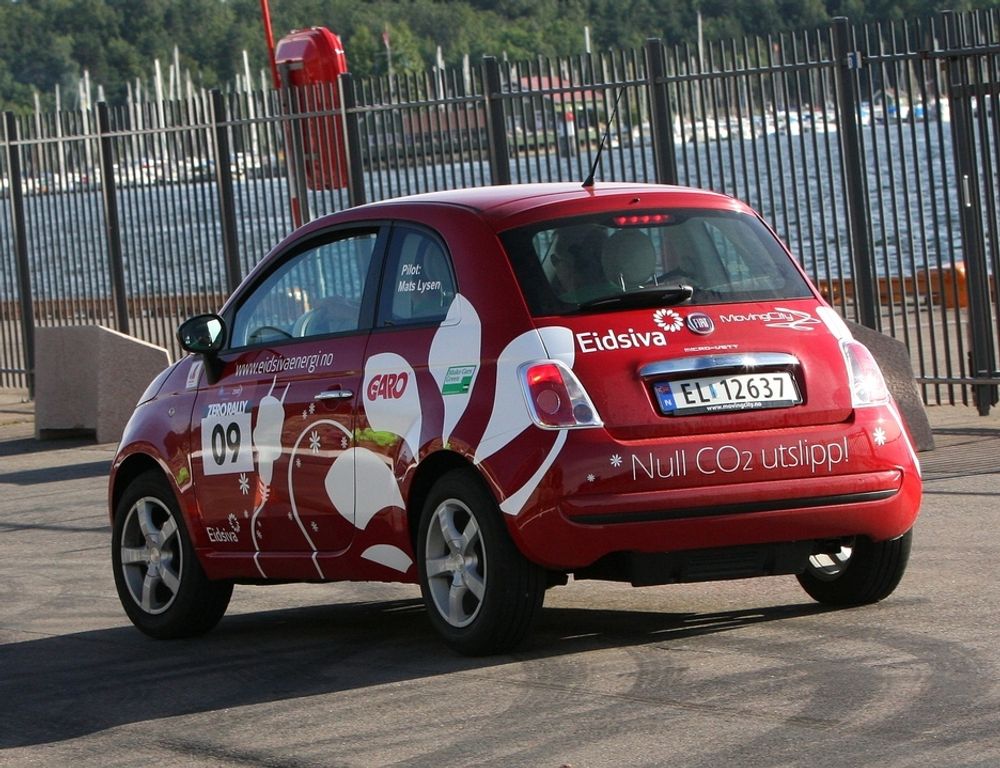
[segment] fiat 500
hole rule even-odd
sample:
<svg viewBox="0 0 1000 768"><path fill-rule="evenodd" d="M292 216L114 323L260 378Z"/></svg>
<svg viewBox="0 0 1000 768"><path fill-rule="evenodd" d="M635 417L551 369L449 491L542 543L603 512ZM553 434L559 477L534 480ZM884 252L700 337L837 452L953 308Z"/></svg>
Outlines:
<svg viewBox="0 0 1000 768"><path fill-rule="evenodd" d="M286 238L251 272L219 313L189 318L177 332L187 355L159 375L140 399L113 463L109 488L114 578L126 614L142 632L163 638L202 634L222 619L235 583L364 580L419 584L431 624L452 648L470 655L508 650L527 638L547 588L575 579L606 579L645 585L794 574L810 597L833 606L874 603L893 593L905 570L921 495L918 461L877 363L823 299L767 224L746 205L720 194L680 187L562 184L496 187L428 194L367 205L320 218Z"/></svg>

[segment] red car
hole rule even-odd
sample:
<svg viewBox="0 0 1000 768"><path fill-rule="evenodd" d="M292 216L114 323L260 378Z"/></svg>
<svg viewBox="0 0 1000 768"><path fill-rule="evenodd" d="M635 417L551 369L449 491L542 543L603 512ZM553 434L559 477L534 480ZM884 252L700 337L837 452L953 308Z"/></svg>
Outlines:
<svg viewBox="0 0 1000 768"><path fill-rule="evenodd" d="M922 491L917 458L875 360L825 302L769 227L748 206L723 195L687 188L605 183L509 186L427 194L362 206L318 219L288 237L255 268L218 314L193 317L178 329L187 356L162 373L145 392L124 434L110 477L114 577L124 609L137 628L155 637L187 636L210 630L224 614L235 582L364 580L419 583L431 622L451 647L472 654L508 650L526 638L548 588L574 578L611 579L640 586L793 573L813 599L838 606L871 603L890 595L904 573Z"/></svg>

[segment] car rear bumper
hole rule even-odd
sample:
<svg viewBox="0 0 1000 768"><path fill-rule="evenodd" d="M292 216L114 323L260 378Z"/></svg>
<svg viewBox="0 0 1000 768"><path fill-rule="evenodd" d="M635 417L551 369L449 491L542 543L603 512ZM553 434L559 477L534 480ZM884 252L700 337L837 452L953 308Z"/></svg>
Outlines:
<svg viewBox="0 0 1000 768"><path fill-rule="evenodd" d="M716 486L705 489L680 489L671 493L668 501L662 494L641 493L626 497L585 497L568 501L562 506L562 513L571 522L586 525L606 525L613 526L633 523L670 521L724 516L739 517L752 514L860 504L891 499L899 492L902 484L902 474L898 469L879 472L825 478L820 488L813 478L767 482L745 483L729 486Z"/></svg>
<svg viewBox="0 0 1000 768"><path fill-rule="evenodd" d="M581 569L615 552L661 553L789 542L827 541L860 535L878 541L896 538L911 528L917 516L922 492L918 465L907 437L892 409L864 409L847 423L804 429L685 438L626 444L610 440L601 429L572 433L558 459L520 515L508 517L512 534L526 557L547 567L562 570Z"/></svg>

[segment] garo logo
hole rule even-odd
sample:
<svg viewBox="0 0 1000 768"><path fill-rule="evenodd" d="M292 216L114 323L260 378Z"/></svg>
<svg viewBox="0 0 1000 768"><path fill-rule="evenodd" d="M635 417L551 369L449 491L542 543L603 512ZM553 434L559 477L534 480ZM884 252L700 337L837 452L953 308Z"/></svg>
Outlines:
<svg viewBox="0 0 1000 768"><path fill-rule="evenodd" d="M669 309L657 309L653 315L653 322L660 328L669 332L675 332L681 329L684 325L684 321L680 314L673 310Z"/></svg>
<svg viewBox="0 0 1000 768"><path fill-rule="evenodd" d="M368 400L373 401L381 399L398 399L402 397L407 387L409 375L406 371L397 374L393 373L374 376L368 385L367 394Z"/></svg>

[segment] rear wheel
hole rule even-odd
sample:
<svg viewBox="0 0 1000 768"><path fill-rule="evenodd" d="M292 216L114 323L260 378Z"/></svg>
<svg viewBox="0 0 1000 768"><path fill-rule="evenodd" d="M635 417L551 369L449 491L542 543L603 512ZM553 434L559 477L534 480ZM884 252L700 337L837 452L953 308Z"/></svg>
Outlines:
<svg viewBox="0 0 1000 768"><path fill-rule="evenodd" d="M892 593L898 585L907 566L912 540L912 530L899 538L889 541L874 543L865 539L858 539L850 546L842 546L839 552L811 556L805 571L798 576L799 583L811 597L824 604L843 606L868 604L878 602Z"/></svg>
<svg viewBox="0 0 1000 768"><path fill-rule="evenodd" d="M116 587L125 612L136 627L148 635L158 638L177 638L203 634L215 626L225 613L234 587L231 582L211 581L206 577L197 559L175 496L166 479L158 472L146 472L130 483L117 506L112 536L112 558Z"/></svg>
<svg viewBox="0 0 1000 768"><path fill-rule="evenodd" d="M479 655L507 651L518 645L527 637L543 600L546 583L545 571L523 557L509 537L496 502L477 476L468 471L453 471L442 477L433 487L424 505L418 535L418 561L422 594L432 624L448 645L462 654Z"/></svg>

